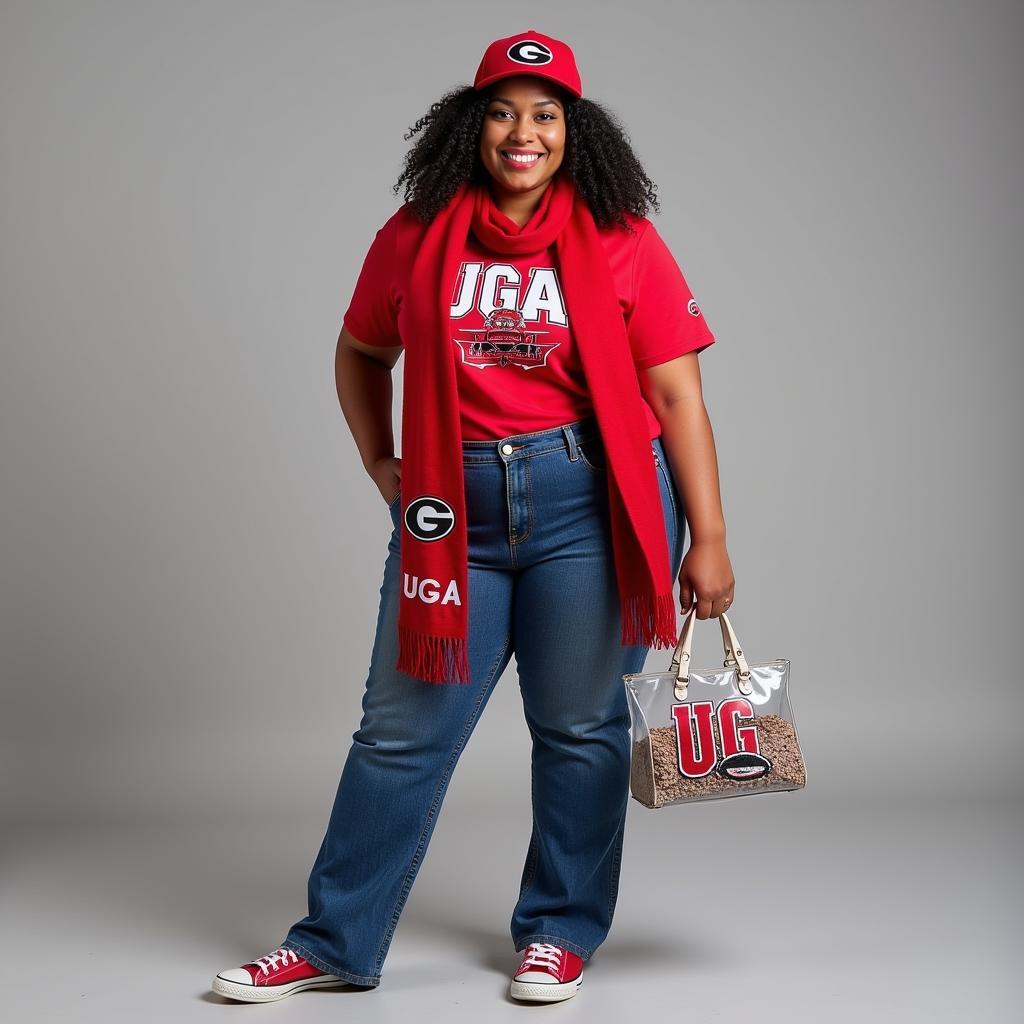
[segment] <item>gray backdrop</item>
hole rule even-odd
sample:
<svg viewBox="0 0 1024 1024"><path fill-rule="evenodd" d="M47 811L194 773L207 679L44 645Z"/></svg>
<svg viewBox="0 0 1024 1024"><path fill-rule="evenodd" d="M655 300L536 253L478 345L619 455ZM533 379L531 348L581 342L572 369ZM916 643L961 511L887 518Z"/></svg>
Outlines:
<svg viewBox="0 0 1024 1024"><path fill-rule="evenodd" d="M132 1017L157 978L161 997L145 1010L177 1021L221 1003L204 991L215 972L273 948L305 909L305 885L359 712L391 522L347 432L334 389L333 358L339 323L371 236L401 201L391 190L408 144L402 134L451 85L470 82L487 42L530 26L571 42L587 93L620 115L663 203L658 224L719 338L701 362L715 432L737 594L730 616L752 661L792 658L792 695L810 780L805 792L652 812L631 803L617 920L570 1011L609 1019L681 998L698 1020L755 1010L765 1020L852 1020L883 1005L908 1020L1013 1020L1008 978L1018 941L1022 683L1016 657L1021 598L1020 491L1021 156L1019 3L977 2L519 4L506 10L473 4L6 2L0 27L3 372L0 441L2 933L4 978L50 968L25 1005L75 1008L78 1019ZM512 663L462 758L377 990L360 998L359 1013L390 1021L429 1005L457 1017L514 1012L504 987L518 960L506 931L529 835L529 741ZM281 1003L295 1019L335 1019L356 995L344 989ZM698 622L697 662L720 660L717 623Z"/></svg>

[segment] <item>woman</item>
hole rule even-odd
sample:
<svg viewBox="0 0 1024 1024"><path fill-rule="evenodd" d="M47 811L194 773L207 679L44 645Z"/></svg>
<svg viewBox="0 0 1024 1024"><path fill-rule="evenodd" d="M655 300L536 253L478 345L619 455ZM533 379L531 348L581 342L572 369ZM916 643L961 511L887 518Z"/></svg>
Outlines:
<svg viewBox="0 0 1024 1024"><path fill-rule="evenodd" d="M726 546L712 431L702 398L697 354L715 341L670 253L645 215L654 191L613 117L583 96L575 59L568 45L530 29L487 47L473 86L449 92L413 130L423 132L403 170L407 200L378 233L364 261L338 343L337 374L340 403L369 474L388 503L393 523L361 720L342 773L330 821L309 879L309 912L272 953L216 976L213 989L236 1000L267 1001L313 987L376 986L398 920L426 850L451 774L492 690L514 652L531 737L533 824L510 933L522 958L511 980L512 997L548 1003L577 993L584 963L607 935L615 906L629 789L630 733L622 674L641 670L650 647L672 647L678 640L672 578L678 577L682 612L697 600L697 618L717 617L733 600L734 581ZM403 350L406 356L401 459L393 455L390 371ZM683 558L687 519L692 541Z"/></svg>

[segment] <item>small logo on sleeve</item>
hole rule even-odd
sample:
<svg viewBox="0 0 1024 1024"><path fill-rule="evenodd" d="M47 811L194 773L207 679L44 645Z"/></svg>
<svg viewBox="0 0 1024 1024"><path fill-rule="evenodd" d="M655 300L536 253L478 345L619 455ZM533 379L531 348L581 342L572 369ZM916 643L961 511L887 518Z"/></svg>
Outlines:
<svg viewBox="0 0 1024 1024"><path fill-rule="evenodd" d="M687 309L690 314L694 316L699 316L701 312L699 307L696 302L692 297L688 302Z"/></svg>

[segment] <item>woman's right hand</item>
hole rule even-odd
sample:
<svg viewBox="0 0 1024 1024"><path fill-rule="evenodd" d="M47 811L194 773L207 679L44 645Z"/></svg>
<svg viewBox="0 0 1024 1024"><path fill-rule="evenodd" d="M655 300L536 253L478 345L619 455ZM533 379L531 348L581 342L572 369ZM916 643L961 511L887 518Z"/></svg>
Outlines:
<svg viewBox="0 0 1024 1024"><path fill-rule="evenodd" d="M376 484L383 497L388 505L400 494L401 474L401 458L392 456L380 459L375 462L370 475Z"/></svg>

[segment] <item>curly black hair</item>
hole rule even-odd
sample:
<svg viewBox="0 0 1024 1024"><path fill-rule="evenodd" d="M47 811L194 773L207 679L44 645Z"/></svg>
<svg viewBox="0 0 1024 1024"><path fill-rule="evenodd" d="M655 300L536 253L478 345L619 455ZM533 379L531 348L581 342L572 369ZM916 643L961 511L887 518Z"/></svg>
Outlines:
<svg viewBox="0 0 1024 1024"><path fill-rule="evenodd" d="M423 132L405 156L404 168L392 190L397 193L405 181L405 200L417 218L427 224L444 208L464 181L485 183L490 176L479 155L480 134L492 91L461 85L450 90L421 117L404 137L410 139ZM598 227L614 223L631 230L623 212L645 217L651 208L659 210L656 187L648 177L630 146L629 138L615 116L600 103L560 91L566 115L566 153L558 173L568 173L589 206Z"/></svg>

